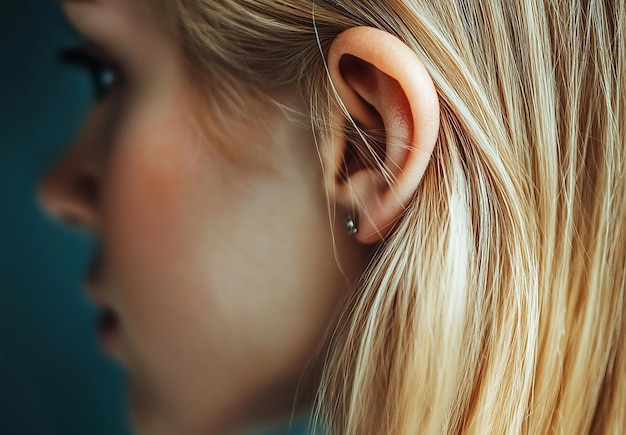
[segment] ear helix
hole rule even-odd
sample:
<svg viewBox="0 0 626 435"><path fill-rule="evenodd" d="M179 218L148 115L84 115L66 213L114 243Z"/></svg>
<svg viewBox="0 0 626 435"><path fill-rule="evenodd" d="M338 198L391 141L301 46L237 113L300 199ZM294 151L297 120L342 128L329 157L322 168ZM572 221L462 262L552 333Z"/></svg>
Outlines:
<svg viewBox="0 0 626 435"><path fill-rule="evenodd" d="M376 243L387 237L412 200L429 163L439 132L439 98L431 76L414 50L393 34L371 27L357 26L345 30L333 40L328 52L328 74L340 105L333 108L333 133L327 156L333 171L327 179L335 202L345 210L352 206L351 216L345 218L346 231L364 244ZM352 135L353 126L358 134ZM355 211L359 219L355 222Z"/></svg>

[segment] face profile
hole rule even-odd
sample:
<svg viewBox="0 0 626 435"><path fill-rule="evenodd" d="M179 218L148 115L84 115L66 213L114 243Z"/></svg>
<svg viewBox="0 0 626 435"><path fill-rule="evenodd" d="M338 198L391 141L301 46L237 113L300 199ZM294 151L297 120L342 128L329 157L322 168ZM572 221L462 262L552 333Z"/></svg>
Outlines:
<svg viewBox="0 0 626 435"><path fill-rule="evenodd" d="M203 136L194 122L200 107L194 88L189 84L178 49L141 8L143 2L67 2L62 4L69 19L115 66L113 82L91 113L73 147L41 184L41 199L50 212L92 230L99 238L101 252L92 279L86 286L92 299L107 312L99 336L105 348L128 370L134 413L164 420L164 427L179 421L196 423L228 421L231 412L272 413L289 406L297 388L304 369L311 361L331 318L348 289L347 275L365 256L344 260L344 271L338 267L334 251L347 252L349 239L332 241L319 169L309 164L315 157L312 133L277 113L255 113L234 121L224 145ZM255 167L237 167L220 153L219 147L258 148L266 158ZM268 395L274 398L270 404L263 398Z"/></svg>
<svg viewBox="0 0 626 435"><path fill-rule="evenodd" d="M623 427L626 377L622 317L625 278L608 281L607 271L622 271L626 227L616 215L625 208L608 200L626 192L620 170L608 156L622 156L621 125L596 118L618 113L596 94L596 79L620 97L614 74L602 75L618 63L579 44L574 23L556 35L549 26L566 11L501 4L494 8L446 6L435 2L228 1L62 0L63 13L86 40L85 48L65 52L65 60L84 64L94 76L98 98L69 150L43 178L38 191L43 208L58 219L88 229L98 240L98 254L85 276L85 290L102 313L95 336L128 375L129 414L138 434L233 434L309 412L317 430L334 434L415 433L489 433L556 428L569 434ZM576 83L576 99L563 90L581 53L599 57L579 72L590 80ZM552 45L533 41L533 28L555 47L573 47L569 63L552 63ZM599 12L588 17L598 28L617 29L597 16L616 17ZM528 22L512 25L514 15L528 12ZM582 108L581 96L588 96L596 115ZM599 46L607 36L599 31L591 36ZM583 392L590 395L586 402L572 399ZM611 228L616 240L599 237ZM579 2L572 2L570 13L579 13ZM578 109L556 116L576 102ZM589 379L574 378L589 369ZM580 136L566 136L567 126Z"/></svg>

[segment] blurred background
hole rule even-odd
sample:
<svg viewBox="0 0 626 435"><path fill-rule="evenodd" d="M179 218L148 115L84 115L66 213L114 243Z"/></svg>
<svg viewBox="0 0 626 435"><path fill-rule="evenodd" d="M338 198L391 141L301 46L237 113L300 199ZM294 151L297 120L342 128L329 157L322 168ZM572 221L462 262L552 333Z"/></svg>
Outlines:
<svg viewBox="0 0 626 435"><path fill-rule="evenodd" d="M44 214L35 199L35 190L39 181L71 143L93 99L89 76L83 71L63 65L58 59L59 50L78 44L80 40L66 23L54 0L0 0L0 434L17 435L130 434L125 413L122 371L98 350L94 333L95 311L83 294L82 283L96 243L89 234L66 227Z"/></svg>
<svg viewBox="0 0 626 435"><path fill-rule="evenodd" d="M0 0L0 435L130 435L124 396L124 375L117 365L102 354L95 341L94 325L96 312L83 293L82 284L96 245L91 234L65 226L45 215L36 200L35 193L39 181L71 144L94 98L87 72L61 64L58 55L59 50L77 45L81 40L67 24L54 0ZM289 434L303 433L304 421L289 430ZM287 428L275 428L261 433L287 433Z"/></svg>

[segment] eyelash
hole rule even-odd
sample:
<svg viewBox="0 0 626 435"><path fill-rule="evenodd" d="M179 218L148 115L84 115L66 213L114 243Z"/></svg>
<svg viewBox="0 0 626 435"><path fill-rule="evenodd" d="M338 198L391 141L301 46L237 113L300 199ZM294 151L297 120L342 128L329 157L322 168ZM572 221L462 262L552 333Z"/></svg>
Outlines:
<svg viewBox="0 0 626 435"><path fill-rule="evenodd" d="M90 52L88 48L84 46L80 46L61 50L59 53L60 59L65 63L72 66L77 66L88 71L90 75L93 88L97 101L102 101L108 94L111 88L116 85L119 80L119 76L118 69L110 63L102 60Z"/></svg>

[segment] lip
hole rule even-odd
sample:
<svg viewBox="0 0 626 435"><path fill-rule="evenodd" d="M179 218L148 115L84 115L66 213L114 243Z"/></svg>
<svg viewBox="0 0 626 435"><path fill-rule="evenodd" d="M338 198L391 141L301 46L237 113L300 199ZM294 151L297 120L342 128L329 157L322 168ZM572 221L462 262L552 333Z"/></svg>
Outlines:
<svg viewBox="0 0 626 435"><path fill-rule="evenodd" d="M108 353L115 355L116 351L116 347L115 344L118 338L120 331L120 325L118 316L110 309L103 309L100 313L97 319L96 326L99 345Z"/></svg>
<svg viewBox="0 0 626 435"><path fill-rule="evenodd" d="M95 329L100 347L106 352L114 356L117 354L116 349L116 342L118 341L120 333L120 319L115 309L106 301L101 292L101 288L100 284L102 275L102 248L99 246L89 267L84 287L88 297L91 301L98 309L98 315L95 322Z"/></svg>
<svg viewBox="0 0 626 435"><path fill-rule="evenodd" d="M121 322L118 313L108 304L102 300L97 291L97 287L88 284L87 289L88 295L98 310L93 324L95 334L99 345L102 350L116 359L122 360L119 350L119 342L121 339Z"/></svg>

